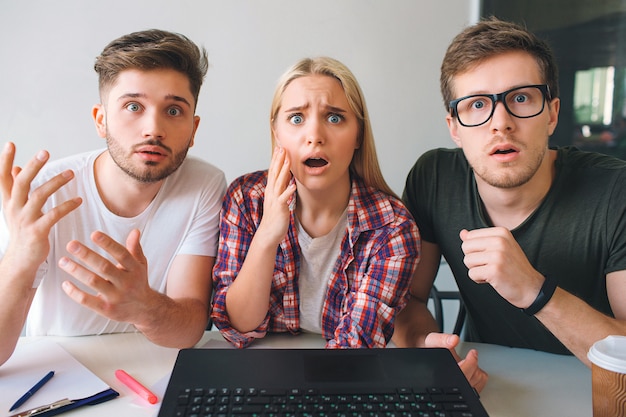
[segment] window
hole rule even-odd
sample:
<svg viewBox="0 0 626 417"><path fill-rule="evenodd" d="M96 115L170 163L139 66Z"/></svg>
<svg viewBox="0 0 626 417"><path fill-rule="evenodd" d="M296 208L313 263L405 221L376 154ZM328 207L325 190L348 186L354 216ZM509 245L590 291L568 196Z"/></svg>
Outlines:
<svg viewBox="0 0 626 417"><path fill-rule="evenodd" d="M580 70L575 72L574 93L574 116L577 125L588 125L592 124L604 126L610 126L613 120L613 97L614 79L615 67L611 67L594 68L587 70Z"/></svg>

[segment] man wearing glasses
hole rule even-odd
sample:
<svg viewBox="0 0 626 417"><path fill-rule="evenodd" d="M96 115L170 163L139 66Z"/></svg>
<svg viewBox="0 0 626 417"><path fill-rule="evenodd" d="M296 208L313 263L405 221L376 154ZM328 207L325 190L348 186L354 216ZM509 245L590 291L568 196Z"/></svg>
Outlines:
<svg viewBox="0 0 626 417"><path fill-rule="evenodd" d="M403 197L419 226L422 239L421 259L412 281L410 302L397 319L394 341L399 346L443 346L454 350L459 337L441 334L426 305L442 256L446 259L454 275L467 310L464 337L470 341L533 349L562 354L573 354L589 366L586 354L593 343L611 334L626 335L626 162L603 155L582 152L573 148L550 148L547 141L557 126L559 107L557 70L553 55L547 44L519 26L491 18L466 29L455 38L448 49L441 68L441 89L448 114L446 119L451 136L459 148L431 150L422 156L408 175ZM488 376L478 366L477 354L472 350L460 364L473 386L481 390Z"/></svg>

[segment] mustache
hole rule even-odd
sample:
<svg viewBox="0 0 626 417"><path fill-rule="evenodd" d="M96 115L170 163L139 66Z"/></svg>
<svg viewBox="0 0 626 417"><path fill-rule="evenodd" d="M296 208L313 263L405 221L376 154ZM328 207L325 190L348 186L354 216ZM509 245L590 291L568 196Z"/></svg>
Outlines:
<svg viewBox="0 0 626 417"><path fill-rule="evenodd" d="M514 137L506 135L499 135L492 137L490 141L486 145L486 149L491 149L491 148L500 144L505 143L515 146L521 149L526 147L525 142L521 141Z"/></svg>

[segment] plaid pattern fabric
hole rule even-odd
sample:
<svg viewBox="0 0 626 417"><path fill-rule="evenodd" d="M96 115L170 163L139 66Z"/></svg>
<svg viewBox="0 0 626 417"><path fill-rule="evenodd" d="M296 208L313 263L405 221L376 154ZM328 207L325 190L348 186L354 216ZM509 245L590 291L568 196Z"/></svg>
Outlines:
<svg viewBox="0 0 626 417"><path fill-rule="evenodd" d="M348 226L341 243L341 254L334 267L322 312L322 335L327 341L327 348L385 347L393 333L395 316L407 302L410 279L419 259L420 237L415 222L401 201L366 186L359 180L353 180L351 195L348 205ZM237 347L245 347L258 337L262 337L268 332L299 332L299 304L298 277L300 254L294 215L292 215L288 233L277 248L272 288L266 317L256 330L245 334L237 331L230 324L225 305L226 293L241 268L253 237L262 217L264 193L267 180L267 171L259 171L237 178L229 187L222 207L218 253L213 273L214 289L212 319L224 337Z"/></svg>

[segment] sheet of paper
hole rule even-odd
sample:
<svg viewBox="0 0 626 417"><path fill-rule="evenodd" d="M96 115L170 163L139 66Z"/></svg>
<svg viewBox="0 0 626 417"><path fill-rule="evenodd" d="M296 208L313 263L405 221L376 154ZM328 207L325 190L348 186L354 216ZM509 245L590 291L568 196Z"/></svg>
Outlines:
<svg viewBox="0 0 626 417"><path fill-rule="evenodd" d="M44 338L18 345L15 351L9 360L0 366L0 416L7 416L42 405L66 398L71 399L77 399L90 396L109 388L107 384L90 371L54 341ZM49 371L55 371L55 375L38 391L20 407L12 412L8 411L11 406Z"/></svg>

